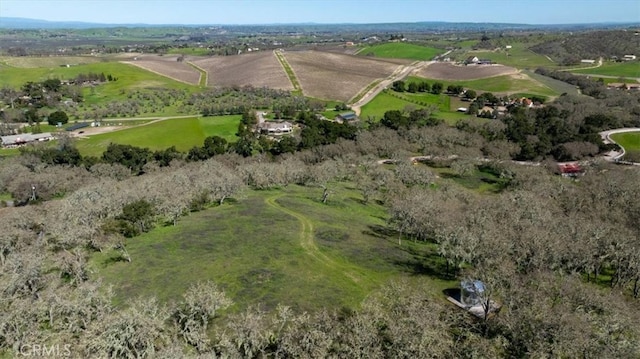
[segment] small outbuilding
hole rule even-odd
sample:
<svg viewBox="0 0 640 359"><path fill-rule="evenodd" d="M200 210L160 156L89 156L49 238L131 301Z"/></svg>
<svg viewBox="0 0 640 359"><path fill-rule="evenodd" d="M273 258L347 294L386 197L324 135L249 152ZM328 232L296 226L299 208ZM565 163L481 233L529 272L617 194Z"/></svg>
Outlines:
<svg viewBox="0 0 640 359"><path fill-rule="evenodd" d="M335 121L340 123L357 121L358 119L357 115L353 112L345 112L347 113L342 113L338 115L335 117Z"/></svg>

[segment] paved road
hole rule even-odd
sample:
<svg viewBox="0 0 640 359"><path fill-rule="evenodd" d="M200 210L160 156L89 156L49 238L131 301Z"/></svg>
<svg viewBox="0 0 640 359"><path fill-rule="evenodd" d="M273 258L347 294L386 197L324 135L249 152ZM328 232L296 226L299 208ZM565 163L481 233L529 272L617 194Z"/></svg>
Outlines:
<svg viewBox="0 0 640 359"><path fill-rule="evenodd" d="M612 140L610 136L617 133L636 132L640 132L640 128L622 128L620 129L616 129L600 132L602 139L605 144L609 144L611 143L618 144L613 140ZM619 146L622 150L622 152L616 151L611 151L604 155L605 160L614 162L619 160L625 155L625 151L623 147ZM636 165L640 165L640 163L633 163Z"/></svg>

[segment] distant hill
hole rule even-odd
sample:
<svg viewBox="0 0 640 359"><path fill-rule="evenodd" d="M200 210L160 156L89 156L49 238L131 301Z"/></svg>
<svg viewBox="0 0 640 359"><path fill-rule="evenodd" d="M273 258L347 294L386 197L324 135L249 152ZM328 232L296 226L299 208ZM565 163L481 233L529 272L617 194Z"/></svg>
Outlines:
<svg viewBox="0 0 640 359"><path fill-rule="evenodd" d="M384 31L413 32L434 31L443 32L466 31L525 30L534 30L538 29L549 30L577 30L611 28L627 28L633 26L640 26L640 23L606 23L584 24L563 24L543 25L529 24L495 23L484 22L480 23L466 22L448 22L427 21L423 22L399 23L355 24L348 23L328 24L307 23L287 24L241 25L224 25L229 26L255 28L268 27L278 27L316 29L330 28L342 30L355 30L364 31L369 30ZM221 26L221 24L204 24L196 25L174 24L145 24L141 23L123 24L112 24L75 21L50 21L26 18L6 17L0 17L0 28L9 29L78 29L124 27L169 27L173 26L188 27L208 26L212 25Z"/></svg>
<svg viewBox="0 0 640 359"><path fill-rule="evenodd" d="M597 31L583 32L572 34L568 34L560 39L553 40L536 45L531 48L534 52L552 57L567 65L579 63L581 59L596 59L600 57L607 59L614 55L620 58L627 54L640 55L640 32L636 31L618 30L610 31Z"/></svg>

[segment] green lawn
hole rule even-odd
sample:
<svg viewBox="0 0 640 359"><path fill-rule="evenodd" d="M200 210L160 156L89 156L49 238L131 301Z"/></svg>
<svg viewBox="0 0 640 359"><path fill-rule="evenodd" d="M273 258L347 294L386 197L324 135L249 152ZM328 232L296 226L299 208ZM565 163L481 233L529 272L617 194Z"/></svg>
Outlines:
<svg viewBox="0 0 640 359"><path fill-rule="evenodd" d="M194 146L202 146L205 138L214 135L220 136L230 141L235 141L235 135L241 116L237 115L219 116L196 118L173 119L161 121L116 131L92 136L87 139L78 139L77 146L83 156L100 156L110 143L127 144L154 150L159 150L174 146L180 151L187 151Z"/></svg>
<svg viewBox="0 0 640 359"><path fill-rule="evenodd" d="M433 284L434 295L451 283L423 275L443 271L442 259L436 255L434 244L404 242L402 247L397 246L397 236L385 226L386 210L377 204L362 205L360 194L347 183L329 184L332 193L327 204L319 203L322 189L288 185L285 189L264 191L251 191L241 200L192 214L181 219L177 226L162 227L127 241L127 249L132 259L131 263L115 261L116 252L96 253L90 261L95 276L114 286L117 304L140 295L157 297L162 301L177 300L182 292L194 281L211 280L219 284L236 303L237 311L259 303L269 310L279 303L289 305L298 310L315 310L321 308L354 308L373 290L391 279L410 275Z"/></svg>
<svg viewBox="0 0 640 359"><path fill-rule="evenodd" d="M611 135L611 138L622 147L626 150L625 159L640 162L640 132L628 132L626 133L619 133Z"/></svg>
<svg viewBox="0 0 640 359"><path fill-rule="evenodd" d="M571 72L599 75L614 76L636 78L640 78L640 61L631 61L627 62L618 63L608 62L604 62L602 66L596 68L581 70L576 70Z"/></svg>
<svg viewBox="0 0 640 359"><path fill-rule="evenodd" d="M388 43L364 47L356 53L362 56L371 56L371 54L376 57L385 58L397 58L415 60L420 60L424 61L433 59L436 56L444 52L443 50L435 48L400 42L394 42Z"/></svg>

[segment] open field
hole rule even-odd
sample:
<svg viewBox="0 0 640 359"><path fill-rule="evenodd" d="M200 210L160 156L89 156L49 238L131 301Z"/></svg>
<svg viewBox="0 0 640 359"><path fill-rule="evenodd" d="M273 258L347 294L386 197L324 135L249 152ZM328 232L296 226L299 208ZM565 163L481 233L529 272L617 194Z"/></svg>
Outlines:
<svg viewBox="0 0 640 359"><path fill-rule="evenodd" d="M455 124L459 119L473 118L468 115L461 113L455 112L455 109L451 110L451 98L447 95L442 94L438 95L422 93L413 94L409 93L398 94L390 91L386 91L379 94L371 101L361 108L360 118L364 120L371 119L378 121L384 116L384 113L390 110L403 110L407 108L419 108L426 107L420 104L425 103L430 106L434 106L438 109L432 116L442 119L449 124Z"/></svg>
<svg viewBox="0 0 640 359"><path fill-rule="evenodd" d="M279 89L292 90L293 87L281 65L271 51L251 53L233 56L221 56L193 59L190 62L208 72L208 86L238 86L251 85L255 87L267 87Z"/></svg>
<svg viewBox="0 0 640 359"><path fill-rule="evenodd" d="M604 62L602 66L595 68L580 70L580 69L572 71L578 73L599 75L614 76L636 78L640 78L640 61L629 61L620 63Z"/></svg>
<svg viewBox="0 0 640 359"><path fill-rule="evenodd" d="M625 152L624 159L636 162L640 162L640 132L626 132L624 133L617 133L611 135L611 139L617 143L624 148Z"/></svg>
<svg viewBox="0 0 640 359"><path fill-rule="evenodd" d="M74 66L93 63L105 62L109 61L109 58L94 56L46 56L42 57L22 56L0 56L0 63L11 67L24 68L45 68L66 66L67 65Z"/></svg>
<svg viewBox="0 0 640 359"><path fill-rule="evenodd" d="M28 81L42 81L53 78L64 80L74 78L80 74L96 73L115 76L118 80L108 82L95 87L85 87L83 92L85 104L89 104L126 98L129 91L134 89L156 87L172 89L184 89L192 91L198 88L134 66L118 62L102 62L68 67L15 68L5 68L0 71L0 84L14 88L18 88Z"/></svg>
<svg viewBox="0 0 640 359"><path fill-rule="evenodd" d="M346 183L330 184L332 194L326 206L319 201L323 189L291 185L281 190L251 191L240 201L213 208L182 218L177 226L162 227L129 241L127 249L133 259L131 263L112 261L116 253L96 254L91 261L95 275L114 285L117 299L122 302L140 295L157 297L162 301L175 300L191 283L201 280L212 280L222 287L236 303L236 309L243 309L250 305L262 304L267 310L279 303L289 305L298 310L312 310L322 308L354 308L374 289L393 278L441 271L443 265L432 244L404 242L402 247L397 247L397 235L387 229L385 222L386 212L383 207L373 204L361 204L359 192ZM432 282L435 296L450 283L419 275L420 280Z"/></svg>
<svg viewBox="0 0 640 359"><path fill-rule="evenodd" d="M377 45L367 46L357 51L357 54L361 56L371 56L379 58L395 58L413 60L425 61L433 59L436 56L444 52L443 50L424 46L400 42L391 42Z"/></svg>
<svg viewBox="0 0 640 359"><path fill-rule="evenodd" d="M487 50L471 50L456 57L460 61L461 61L471 56L476 56L482 59L488 59L496 63L521 69L526 68L534 70L539 67L559 67L556 63L544 56L536 53L527 48L527 44L521 43L513 43L511 49L507 50L503 48L497 51Z"/></svg>
<svg viewBox="0 0 640 359"><path fill-rule="evenodd" d="M523 94L536 95L541 96L552 97L562 94L555 89L531 78L524 71L516 74L497 76L481 79L461 81L438 81L443 83L445 88L449 85L461 85L466 88L472 89L483 92L491 92L502 95ZM424 79L417 77L409 77L410 81L421 81ZM435 81L431 80L430 82L431 84Z"/></svg>
<svg viewBox="0 0 640 359"><path fill-rule="evenodd" d="M451 63L441 62L436 62L424 67L418 71L417 75L425 78L443 80L472 80L517 73L516 68L500 65L455 65Z"/></svg>
<svg viewBox="0 0 640 359"><path fill-rule="evenodd" d="M305 95L323 99L330 99L342 101L347 101L357 94L364 88L377 79L384 78L390 75L398 68L399 64L389 61L349 55L314 51L301 51L297 52L284 52L283 54L295 73L301 85Z"/></svg>
<svg viewBox="0 0 640 359"><path fill-rule="evenodd" d="M172 56L148 55L141 55L126 61L121 61L124 63L131 64L161 75L168 77L177 81L183 82L194 85L198 85L200 78L200 72L186 63L186 59L181 62L177 61L179 56L175 55Z"/></svg>
<svg viewBox="0 0 640 359"><path fill-rule="evenodd" d="M197 118L185 118L165 120L132 127L124 127L116 131L99 134L77 140L76 145L83 156L100 156L110 143L126 144L155 150L159 150L174 146L180 151L186 152L194 146L202 146L205 137L216 135L231 141L236 139L235 133L241 116L237 115L217 116Z"/></svg>

